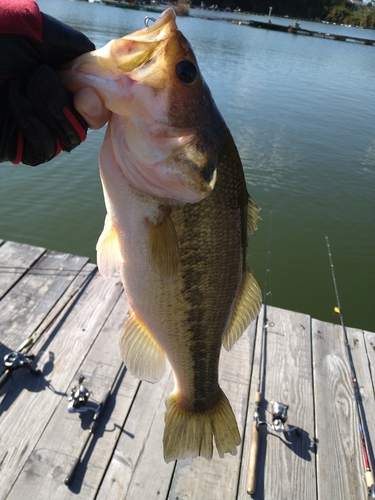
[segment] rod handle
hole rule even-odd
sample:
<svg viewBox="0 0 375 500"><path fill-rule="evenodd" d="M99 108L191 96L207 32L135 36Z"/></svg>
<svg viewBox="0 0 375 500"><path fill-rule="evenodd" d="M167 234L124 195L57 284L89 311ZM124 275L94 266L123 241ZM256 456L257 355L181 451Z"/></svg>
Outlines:
<svg viewBox="0 0 375 500"><path fill-rule="evenodd" d="M69 472L64 481L64 484L68 486L72 483L73 480L77 469L79 464L80 464L80 457L76 458Z"/></svg>
<svg viewBox="0 0 375 500"><path fill-rule="evenodd" d="M375 483L373 472L370 470L369 470L365 472L365 479L367 488L370 490L371 488Z"/></svg>
<svg viewBox="0 0 375 500"><path fill-rule="evenodd" d="M1 374L0 379L0 388L7 382L9 375L10 375L9 370L6 370Z"/></svg>
<svg viewBox="0 0 375 500"><path fill-rule="evenodd" d="M249 468L248 472L247 491L248 494L251 495L255 494L256 482L256 478L257 460L259 444L259 430L257 426L257 421L253 419L252 428L251 440L250 449Z"/></svg>
<svg viewBox="0 0 375 500"><path fill-rule="evenodd" d="M261 404L262 398L262 393L259 391L258 390L255 394L254 399L255 405L258 406Z"/></svg>

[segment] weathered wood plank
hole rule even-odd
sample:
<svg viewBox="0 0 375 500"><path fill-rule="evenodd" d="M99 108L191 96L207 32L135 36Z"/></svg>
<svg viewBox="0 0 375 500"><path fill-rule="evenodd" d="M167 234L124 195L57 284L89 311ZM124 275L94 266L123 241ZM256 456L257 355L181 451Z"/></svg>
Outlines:
<svg viewBox="0 0 375 500"><path fill-rule="evenodd" d="M97 271L96 265L88 263L74 279L65 292L39 326L34 332L32 336L33 343L36 344L40 338L48 329L67 306L85 285L85 283L92 278ZM19 389L20 391L23 385L15 383L9 386L6 384L12 384L12 376L17 381L18 372L14 372L8 375L8 379L4 386L0 389L0 416L6 407L11 405L12 401L17 397ZM38 353L33 363L33 367L37 366L38 360L43 351L43 347L40 342L37 347ZM8 395L12 400L5 401ZM49 336L46 340L47 344L50 342ZM14 390L16 386L18 390Z"/></svg>
<svg viewBox="0 0 375 500"><path fill-rule="evenodd" d="M14 242L7 241L0 245L0 299L4 296L9 289L17 282L46 250L42 248Z"/></svg>
<svg viewBox="0 0 375 500"><path fill-rule="evenodd" d="M241 465L242 447L241 445L236 456L226 455L222 460L215 449L212 461L199 458L192 460L182 460L178 461L168 500L189 500L195 498L209 499L217 497L219 491L221 499L236 500ZM220 364L220 384L230 402L236 417L242 439L243 439L247 412L250 378L256 326L255 320L229 353L223 349Z"/></svg>
<svg viewBox="0 0 375 500"><path fill-rule="evenodd" d="M341 326L312 319L313 354L316 410L316 423L318 446L317 462L318 478L318 500L330 500L334 498L343 498L350 500L367 499L367 493L363 478L364 473L362 461L362 453L358 433L358 423L345 344Z"/></svg>
<svg viewBox="0 0 375 500"><path fill-rule="evenodd" d="M62 399L11 491L8 499L17 499L26 496L40 500L75 498L79 492L80 499L94 499L96 493L112 454L116 442L122 430L122 424L132 402L139 383L122 365L118 344L118 340L128 307L124 294L122 294L114 309L80 367L76 366L80 371L75 374L74 381L82 373L85 377L84 384L91 392L90 401L101 400L120 372L119 377L107 406L101 415L98 428L72 483L69 488L64 484L64 480L87 437L88 427L92 417L92 412L82 415L67 413L68 402L66 398ZM45 481L46 476L49 480Z"/></svg>
<svg viewBox="0 0 375 500"><path fill-rule="evenodd" d="M149 500L166 498L171 477L174 467L174 463L166 464L163 459L162 439L164 427L165 399L173 388L172 372L168 364L167 371L161 381L154 385L146 382L142 382L128 417L125 422L123 432L115 449L113 457L97 496L97 500L111 500L118 498L129 500L146 498Z"/></svg>
<svg viewBox="0 0 375 500"><path fill-rule="evenodd" d="M165 406L164 401L172 389L173 385L172 377L170 377L163 396L160 401L155 418L150 427L149 435L144 447L139 464L134 470L127 492L126 499L139 499L144 498L157 500L166 498L174 468L175 463L165 464L163 457L163 450L161 442L164 431L164 420ZM147 407L145 404L145 409L147 412Z"/></svg>
<svg viewBox="0 0 375 500"><path fill-rule="evenodd" d="M74 300L74 307L68 307L67 311L62 313L48 332L43 347L43 353L39 362L40 367L44 364L42 377L34 377L25 372L17 374L24 389L20 395L0 417L1 432L0 439L0 458L2 462L0 480L0 498L6 497L31 454L42 433L65 394L70 390L72 378L101 330L112 309L122 292L122 286L119 279L104 280L97 274ZM28 474L29 478L38 474L36 467ZM46 378L52 374L53 379Z"/></svg>
<svg viewBox="0 0 375 500"><path fill-rule="evenodd" d="M267 306L268 328L264 357L266 363L264 384L262 394L261 418L272 421L271 401L278 401L289 405L287 428L295 425L299 427L299 435L295 432L288 434L278 433L264 426L260 426L260 443L258 457L256 492L253 498L265 500L284 499L316 499L316 480L314 434L313 394L311 353L310 316ZM254 396L258 386L261 339L261 334L263 327L263 309L258 324L257 339L252 380L244 451L238 497L242 500L249 499L246 489L248 470L250 441L254 407Z"/></svg>
<svg viewBox="0 0 375 500"><path fill-rule="evenodd" d="M17 350L19 345L29 336L33 333L63 294L87 262L88 258L59 253L52 251L47 251L15 286L6 295L0 302L0 338L8 350ZM0 344L0 357L4 356L6 350Z"/></svg>
<svg viewBox="0 0 375 500"><path fill-rule="evenodd" d="M72 300L74 298L79 294L88 281L94 278L98 270L96 265L88 262L79 273L72 281L60 298L50 310L44 319L34 331L32 335L33 343L37 343L39 339L43 334L52 324L60 314Z"/></svg>

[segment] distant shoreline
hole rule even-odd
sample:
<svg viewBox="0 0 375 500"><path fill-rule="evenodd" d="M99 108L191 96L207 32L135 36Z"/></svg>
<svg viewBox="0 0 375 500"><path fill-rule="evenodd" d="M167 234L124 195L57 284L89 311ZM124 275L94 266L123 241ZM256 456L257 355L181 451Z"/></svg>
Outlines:
<svg viewBox="0 0 375 500"><path fill-rule="evenodd" d="M287 19L291 21L299 21L312 22L329 25L336 26L342 26L360 29L368 29L373 30L375 27L369 26L364 26L356 25L324 20L324 19L315 18L293 17L277 15L272 14L271 19ZM207 13L207 15L197 16L191 16L194 17L209 18L209 14L211 12L220 13L224 14L222 18L210 18L212 20L221 20L228 21L231 19L225 17L226 13L241 15L252 16L258 16L268 18L268 14L264 13L251 12L247 11L227 11L218 9L218 10L203 9L199 7L192 6L190 11L201 11Z"/></svg>

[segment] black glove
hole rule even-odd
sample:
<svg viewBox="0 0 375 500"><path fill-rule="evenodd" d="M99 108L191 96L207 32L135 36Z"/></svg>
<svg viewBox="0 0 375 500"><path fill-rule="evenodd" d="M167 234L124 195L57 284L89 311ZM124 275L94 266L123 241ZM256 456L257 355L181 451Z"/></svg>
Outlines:
<svg viewBox="0 0 375 500"><path fill-rule="evenodd" d="M54 70L81 54L95 49L94 45L80 32L41 12L34 0L0 0L0 162L5 161L20 162L31 165L37 165L50 160L62 150L70 151L81 143L86 137L87 125L83 118L78 114L73 105L72 94L60 83Z"/></svg>

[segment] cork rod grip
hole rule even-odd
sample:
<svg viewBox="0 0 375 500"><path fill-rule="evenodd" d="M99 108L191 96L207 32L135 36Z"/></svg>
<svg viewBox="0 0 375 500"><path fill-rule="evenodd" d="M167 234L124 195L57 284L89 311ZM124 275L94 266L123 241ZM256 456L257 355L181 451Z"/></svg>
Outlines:
<svg viewBox="0 0 375 500"><path fill-rule="evenodd" d="M255 494L256 484L256 476L257 462L259 443L259 430L257 424L257 420L254 418L252 425L251 441L250 446L249 468L248 472L247 489L247 494L251 495ZM261 401L262 397L261 392L257 391L255 395L255 403L257 408L259 408Z"/></svg>
<svg viewBox="0 0 375 500"><path fill-rule="evenodd" d="M365 479L367 488L370 489L375 483L374 479L374 475L373 475L372 471L368 470L365 474Z"/></svg>
<svg viewBox="0 0 375 500"><path fill-rule="evenodd" d="M249 468L248 472L247 491L248 494L251 495L255 494L256 482L257 457L258 453L259 441L259 431L257 427L257 423L255 419L252 424L252 430L250 450Z"/></svg>

